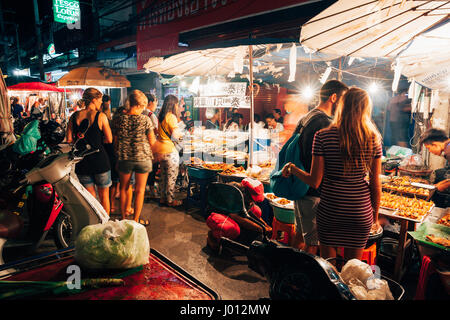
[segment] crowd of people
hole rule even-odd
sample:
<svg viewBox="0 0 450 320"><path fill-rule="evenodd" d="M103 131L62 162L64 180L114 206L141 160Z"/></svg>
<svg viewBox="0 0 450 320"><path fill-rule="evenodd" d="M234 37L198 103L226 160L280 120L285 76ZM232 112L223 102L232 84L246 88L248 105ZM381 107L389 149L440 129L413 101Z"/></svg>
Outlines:
<svg viewBox="0 0 450 320"><path fill-rule="evenodd" d="M292 246L326 258L336 257L336 248L344 247L344 259L361 258L371 230L380 228L378 216L381 193L381 181L382 138L372 119L372 104L370 96L365 90L355 87L349 87L340 81L330 80L323 85L319 93L319 104L299 119L294 134L300 133L300 155L304 168L299 168L292 163L286 164L282 170L284 177L294 176L310 186L306 195L294 203L296 234ZM133 90L129 95L125 106L119 107L111 117L110 98L92 87L84 91L81 105L84 107L70 117L67 132L67 141L72 143L79 130L82 119L88 119L91 124L84 137L90 145L101 151L87 157L76 165L75 171L80 181L94 196L97 192L100 202L108 213L119 210L123 220L132 215L135 221L148 226L149 221L140 218L147 189L152 198L159 198L159 204L175 207L183 203L174 197L180 162L178 140L183 134L178 126L181 120L180 101L175 95L167 95L157 116L155 112L159 100L153 95L145 95L142 91ZM220 124L218 111L210 112L206 125L208 129L242 128L242 115L230 109L226 123ZM448 151L448 137L440 131L426 133L422 141L429 150L437 154ZM283 131L281 112L277 109L265 117L267 127L275 131ZM259 116L255 115L255 124L262 128L264 124ZM119 209L114 206L116 193L120 194ZM159 172L159 190L155 188L156 172ZM448 189L448 179L439 186Z"/></svg>
<svg viewBox="0 0 450 320"><path fill-rule="evenodd" d="M88 155L83 160L76 164L75 171L79 180L83 185L93 196L97 197L108 214L118 213L125 219L132 215L135 221L145 225L149 224L148 219L140 219L147 187L154 198L158 192L160 204L174 207L181 205L181 201L175 199L175 185L178 174L179 160L179 154L173 141L182 135L177 129L180 118L178 107L179 101L177 97L169 94L165 99L157 118L155 114L158 99L153 95L147 95L139 90L134 90L130 93L124 106L120 107L111 115L111 98L94 88L88 88L84 92L80 103L80 110L73 113L69 119L66 134L66 140L69 144L74 142L80 131L80 124L85 119L89 120L90 125L86 132L82 133L86 142L94 149L98 148L99 152ZM155 189L155 176L158 169L160 170L159 192ZM119 209L115 205L115 200L119 193Z"/></svg>

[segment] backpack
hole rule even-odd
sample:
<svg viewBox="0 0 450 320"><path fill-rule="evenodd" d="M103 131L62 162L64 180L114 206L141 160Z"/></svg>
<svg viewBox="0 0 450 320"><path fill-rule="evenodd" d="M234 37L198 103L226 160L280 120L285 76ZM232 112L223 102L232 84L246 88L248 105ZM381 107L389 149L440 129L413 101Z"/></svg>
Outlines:
<svg viewBox="0 0 450 320"><path fill-rule="evenodd" d="M270 186L273 192L277 197L281 197L290 200L299 200L305 196L309 189L309 185L308 185L293 175L287 178L282 176L282 170L285 164L289 162L293 163L297 167L302 170L305 170L301 158L301 147L299 141L305 127L309 124L316 113L312 112L306 120L302 122L307 124L301 126L300 130L292 135L282 148L279 153L276 166L270 176Z"/></svg>

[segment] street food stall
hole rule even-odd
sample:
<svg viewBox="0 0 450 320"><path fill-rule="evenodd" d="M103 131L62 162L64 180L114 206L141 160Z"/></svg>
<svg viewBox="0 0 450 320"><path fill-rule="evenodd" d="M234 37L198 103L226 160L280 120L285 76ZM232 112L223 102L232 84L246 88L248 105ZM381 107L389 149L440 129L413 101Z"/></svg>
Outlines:
<svg viewBox="0 0 450 320"><path fill-rule="evenodd" d="M66 117L65 108L65 99L64 90L56 87L56 86L42 82L27 82L23 83L19 83L9 86L8 87L8 92L10 97L19 97L19 103L23 104L26 112L30 112L32 105L37 99L42 98L45 100L48 107L43 110L43 120L54 120L62 122L65 122Z"/></svg>

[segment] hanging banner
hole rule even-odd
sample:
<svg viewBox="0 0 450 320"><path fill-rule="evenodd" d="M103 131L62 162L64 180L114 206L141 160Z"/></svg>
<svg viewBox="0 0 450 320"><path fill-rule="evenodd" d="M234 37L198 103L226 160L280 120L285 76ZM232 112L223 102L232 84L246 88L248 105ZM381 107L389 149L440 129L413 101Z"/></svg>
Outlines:
<svg viewBox="0 0 450 320"><path fill-rule="evenodd" d="M246 94L247 82L227 82L229 83L221 82L216 82L212 84L200 85L199 90L199 96L204 97L213 96L211 97L218 96L235 96L244 97Z"/></svg>
<svg viewBox="0 0 450 320"><path fill-rule="evenodd" d="M193 104L195 108L228 108L249 109L250 107L250 96L237 97L239 96L230 96L226 97L222 96L223 97L194 97L194 104Z"/></svg>
<svg viewBox="0 0 450 320"><path fill-rule="evenodd" d="M53 5L54 21L62 23L73 23L77 22L80 18L80 5L78 0L53 0Z"/></svg>

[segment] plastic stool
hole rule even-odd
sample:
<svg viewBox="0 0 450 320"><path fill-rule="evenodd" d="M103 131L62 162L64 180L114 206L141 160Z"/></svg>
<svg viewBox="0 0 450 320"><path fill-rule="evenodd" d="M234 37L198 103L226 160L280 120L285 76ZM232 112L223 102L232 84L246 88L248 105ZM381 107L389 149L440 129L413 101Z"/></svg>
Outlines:
<svg viewBox="0 0 450 320"><path fill-rule="evenodd" d="M295 224L289 224L278 221L274 216L272 223L272 238L270 239L276 240L287 245L291 245L293 239L295 234Z"/></svg>
<svg viewBox="0 0 450 320"><path fill-rule="evenodd" d="M363 254L361 260L362 261L366 262L369 265L375 265L376 262L377 250L376 242L369 247L365 249L364 248ZM340 247L339 249L338 247L338 251L341 256L344 257L344 248Z"/></svg>

